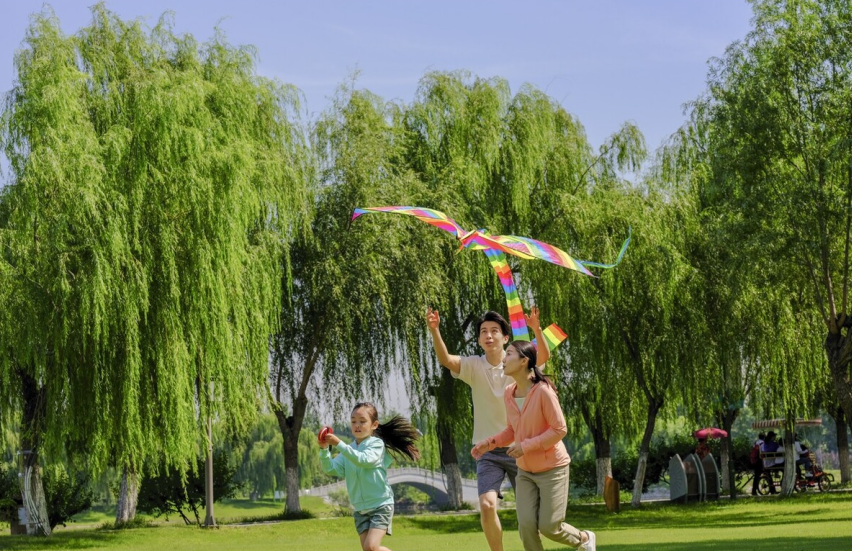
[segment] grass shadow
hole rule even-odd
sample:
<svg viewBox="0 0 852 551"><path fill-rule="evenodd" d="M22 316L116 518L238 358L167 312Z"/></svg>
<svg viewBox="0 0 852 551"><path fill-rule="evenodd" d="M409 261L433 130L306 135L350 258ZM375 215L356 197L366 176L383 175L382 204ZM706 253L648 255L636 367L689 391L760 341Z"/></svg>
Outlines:
<svg viewBox="0 0 852 551"><path fill-rule="evenodd" d="M49 537L7 536L2 537L2 551L59 550L70 550L100 548L108 546L122 538L118 533L106 531L86 531L84 535L77 532L56 532Z"/></svg>
<svg viewBox="0 0 852 551"><path fill-rule="evenodd" d="M834 551L850 549L850 542L848 537L795 538L786 537L784 538L772 538L750 539L741 541L719 540L698 541L671 543L613 544L607 544L606 551L682 551L686 548L690 551L717 551L723 549L727 551Z"/></svg>
<svg viewBox="0 0 852 551"><path fill-rule="evenodd" d="M834 504L848 502L849 496L840 495L814 494L781 499L775 498L709 502L683 505L664 502L649 503L635 509L627 505L617 514L608 513L603 505L571 505L566 512L566 521L576 526L602 530L621 530L676 527L683 528L724 528L775 526L781 523L806 522L814 524L835 522L846 519ZM425 530L444 533L464 533L481 531L479 514L466 515L409 517L398 521ZM512 509L498 512L504 529L511 530L517 529L516 513Z"/></svg>
<svg viewBox="0 0 852 551"><path fill-rule="evenodd" d="M480 518L478 513L450 515L430 515L406 517L394 520L394 524L407 525L421 529L441 533L458 533L481 532ZM504 530L517 530L517 519L515 511L505 510L497 512Z"/></svg>
<svg viewBox="0 0 852 551"><path fill-rule="evenodd" d="M270 499L260 499L252 501L245 499L229 499L217 502L217 505L225 505L230 508L248 511L259 509L279 508L283 510L285 505L283 501L277 501Z"/></svg>

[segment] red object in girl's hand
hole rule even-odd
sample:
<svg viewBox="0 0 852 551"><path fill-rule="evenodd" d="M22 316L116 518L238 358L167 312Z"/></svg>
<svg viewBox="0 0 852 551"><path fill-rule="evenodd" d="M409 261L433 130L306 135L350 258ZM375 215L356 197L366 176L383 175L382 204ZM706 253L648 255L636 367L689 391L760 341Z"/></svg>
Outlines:
<svg viewBox="0 0 852 551"><path fill-rule="evenodd" d="M333 434L333 429L328 426L324 426L320 431L318 435L318 440L320 443L324 443L324 441L325 437L329 434Z"/></svg>

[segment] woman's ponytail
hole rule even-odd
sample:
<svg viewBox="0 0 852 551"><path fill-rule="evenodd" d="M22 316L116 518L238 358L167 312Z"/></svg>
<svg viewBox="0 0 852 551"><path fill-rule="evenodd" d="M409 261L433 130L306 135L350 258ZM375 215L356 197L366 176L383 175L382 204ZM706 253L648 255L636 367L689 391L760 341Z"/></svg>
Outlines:
<svg viewBox="0 0 852 551"><path fill-rule="evenodd" d="M533 384L543 382L555 391L556 389L550 378L543 373L537 365L537 351L535 345L528 341L516 340L509 344L514 347L520 356L528 360L528 369L533 372Z"/></svg>

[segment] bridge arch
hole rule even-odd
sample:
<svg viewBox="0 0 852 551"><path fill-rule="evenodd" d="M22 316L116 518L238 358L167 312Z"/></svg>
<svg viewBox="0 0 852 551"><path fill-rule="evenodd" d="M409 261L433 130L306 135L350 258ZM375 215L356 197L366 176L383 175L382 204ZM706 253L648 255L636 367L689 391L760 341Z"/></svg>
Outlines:
<svg viewBox="0 0 852 551"><path fill-rule="evenodd" d="M428 494L437 504L443 505L449 502L444 473L413 467L388 469L387 473L388 483L392 485L403 484L411 485ZM468 479L462 479L462 499L478 509L479 505L478 493L476 480ZM299 495L308 495L326 497L333 492L345 488L345 482L341 481L323 486L302 490Z"/></svg>

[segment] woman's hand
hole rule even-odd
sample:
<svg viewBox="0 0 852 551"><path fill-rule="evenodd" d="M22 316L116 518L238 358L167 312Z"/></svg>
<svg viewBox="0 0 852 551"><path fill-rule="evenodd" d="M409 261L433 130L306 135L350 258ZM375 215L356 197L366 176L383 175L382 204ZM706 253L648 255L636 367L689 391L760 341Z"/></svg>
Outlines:
<svg viewBox="0 0 852 551"><path fill-rule="evenodd" d="M519 458L523 456L524 452L520 444L514 443L507 449L507 455L514 458Z"/></svg>
<svg viewBox="0 0 852 551"><path fill-rule="evenodd" d="M471 454L473 458L477 460L481 458L488 450L489 452L490 444L487 439L479 442L471 449Z"/></svg>
<svg viewBox="0 0 852 551"><path fill-rule="evenodd" d="M527 325L535 332L540 330L540 313L538 307L532 307L529 315L525 314L524 315Z"/></svg>
<svg viewBox="0 0 852 551"><path fill-rule="evenodd" d="M324 440L325 445L330 445L337 446L341 441L336 435L332 434L327 434Z"/></svg>

